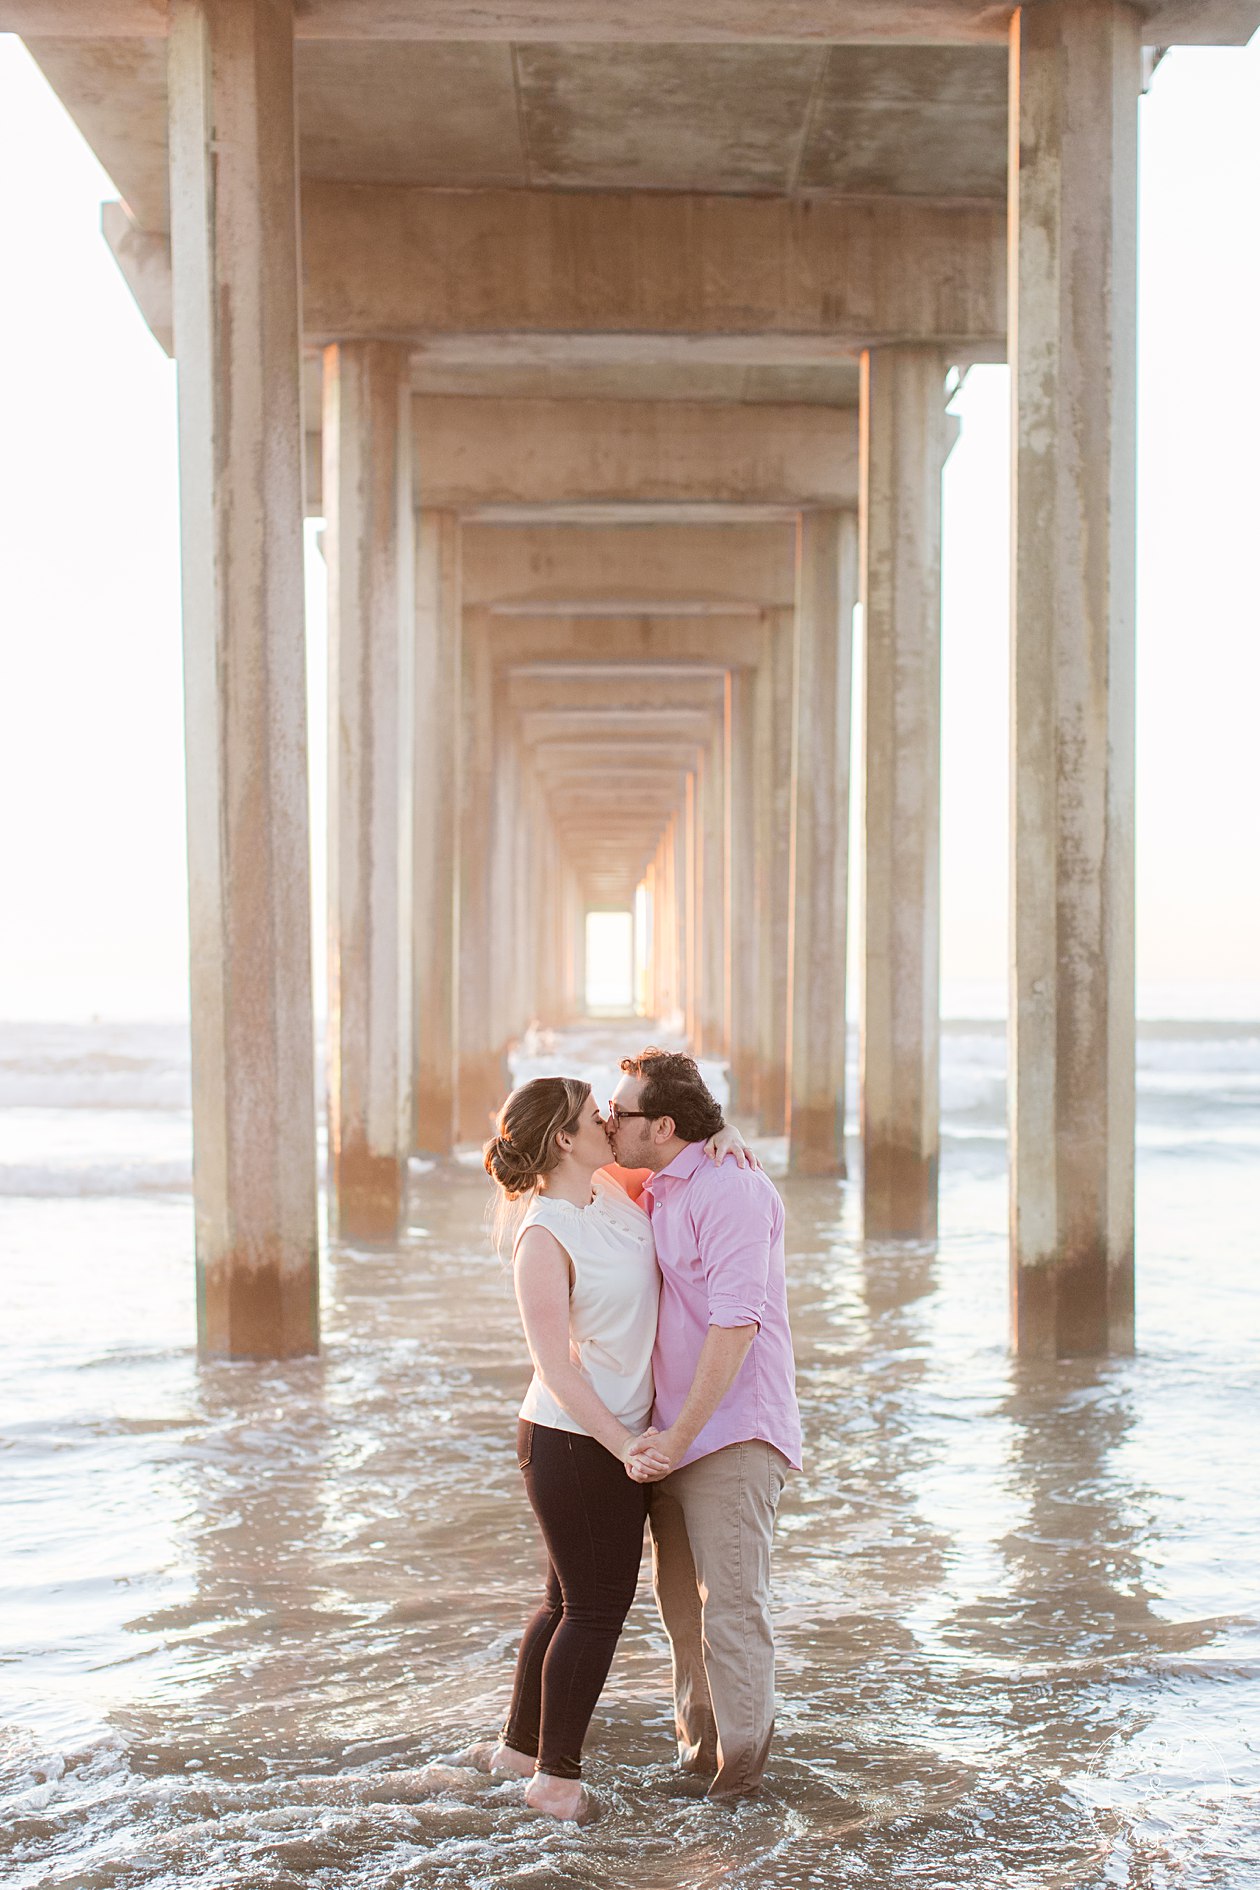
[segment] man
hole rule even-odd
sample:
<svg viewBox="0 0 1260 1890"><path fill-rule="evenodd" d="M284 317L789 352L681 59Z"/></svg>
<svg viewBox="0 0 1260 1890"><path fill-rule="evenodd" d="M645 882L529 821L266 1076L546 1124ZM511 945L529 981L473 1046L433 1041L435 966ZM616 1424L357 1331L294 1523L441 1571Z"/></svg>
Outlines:
<svg viewBox="0 0 1260 1890"><path fill-rule="evenodd" d="M722 1112L689 1056L650 1049L621 1063L623 1075L610 1105L612 1148L621 1167L651 1170L642 1200L651 1215L662 1285L654 1360L656 1433L641 1438L626 1462L630 1476L653 1483L650 1506L656 1596L671 1643L679 1760L686 1770L712 1777L710 1796L729 1799L757 1789L764 1771L774 1726L774 1651L770 1609L770 1561L775 1514L788 1469L800 1467L800 1428L786 1299L783 1204L762 1170L705 1162L702 1143L722 1125Z"/></svg>

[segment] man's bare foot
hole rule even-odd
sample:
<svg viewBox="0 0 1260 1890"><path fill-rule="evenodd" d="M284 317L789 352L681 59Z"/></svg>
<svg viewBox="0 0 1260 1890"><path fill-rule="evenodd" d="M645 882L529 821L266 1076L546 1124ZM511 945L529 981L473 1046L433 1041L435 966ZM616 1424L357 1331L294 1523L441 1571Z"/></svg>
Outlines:
<svg viewBox="0 0 1260 1890"><path fill-rule="evenodd" d="M500 1741L479 1741L459 1755L459 1761L491 1775L511 1775L528 1778L534 1775L535 1759L506 1746Z"/></svg>
<svg viewBox="0 0 1260 1890"><path fill-rule="evenodd" d="M579 1780L569 1780L538 1773L532 1779L525 1792L526 1803L533 1810L544 1813L558 1820L586 1824L596 1816L595 1804Z"/></svg>

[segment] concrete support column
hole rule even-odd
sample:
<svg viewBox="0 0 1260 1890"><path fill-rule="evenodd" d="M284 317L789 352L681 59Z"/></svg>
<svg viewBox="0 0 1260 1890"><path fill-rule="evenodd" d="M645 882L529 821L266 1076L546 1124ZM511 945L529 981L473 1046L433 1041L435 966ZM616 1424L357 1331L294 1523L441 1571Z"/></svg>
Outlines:
<svg viewBox="0 0 1260 1890"><path fill-rule="evenodd" d="M575 876L572 900L572 925L574 968L575 1014L579 1019L587 1017L587 972L586 927L588 910L587 899L581 883Z"/></svg>
<svg viewBox="0 0 1260 1890"><path fill-rule="evenodd" d="M680 818L676 811L667 828L665 859L665 896L664 943L667 984L665 1016L677 1018L682 1011L681 982L681 912L679 901Z"/></svg>
<svg viewBox="0 0 1260 1890"><path fill-rule="evenodd" d="M676 983L674 937L674 872L672 852L674 822L672 817L662 834L656 858L656 906L654 926L655 950L658 966L656 978L656 1015L663 1020L676 1009Z"/></svg>
<svg viewBox="0 0 1260 1890"><path fill-rule="evenodd" d="M936 1231L939 1134L939 858L941 474L948 442L944 388L946 362L933 348L907 346L872 351L863 357L861 383L862 584L866 647L866 763L865 942L862 1021L862 1128L864 1143L864 1225L867 1236L932 1238Z"/></svg>
<svg viewBox="0 0 1260 1890"><path fill-rule="evenodd" d="M793 746L790 922L789 1167L795 1174L844 1175L848 838L853 614L858 592L858 522L855 513L828 511L801 515L798 530Z"/></svg>
<svg viewBox="0 0 1260 1890"><path fill-rule="evenodd" d="M719 724L702 753L698 786L698 911L700 1000L699 1011L700 1045L706 1057L726 1056L725 1013L727 939L726 934L725 729Z"/></svg>
<svg viewBox="0 0 1260 1890"><path fill-rule="evenodd" d="M727 1035L733 1110L747 1119L759 1110L760 1020L758 1007L760 935L757 882L756 682L750 671L728 671L726 685L727 755L726 805L727 971Z"/></svg>
<svg viewBox="0 0 1260 1890"><path fill-rule="evenodd" d="M795 612L767 612L766 645L757 680L757 838L758 864L760 1069L759 1114L761 1133L777 1137L786 1133L791 880L792 760Z"/></svg>
<svg viewBox="0 0 1260 1890"><path fill-rule="evenodd" d="M329 912L328 1095L330 1176L335 1224L345 1238L392 1238L401 1220L411 1128L411 735L414 711L415 606L410 397L407 350L390 343L354 342L327 347L324 356L323 478L329 611Z"/></svg>
<svg viewBox="0 0 1260 1890"><path fill-rule="evenodd" d="M461 656L460 535L457 517L451 512L423 510L417 516L416 545L415 736L413 748L413 986L415 994L414 1063L414 1143L419 1151L447 1155L455 1145L456 979L456 895L459 824L459 764L458 713Z"/></svg>
<svg viewBox="0 0 1260 1890"><path fill-rule="evenodd" d="M658 991L659 953L658 948L659 925L658 850L649 863L642 882L645 904L646 960L641 971L641 983L643 1014L650 1018L659 1015Z"/></svg>
<svg viewBox="0 0 1260 1890"><path fill-rule="evenodd" d="M1013 733L1011 1071L1010 1075L1013 1325L1017 1350L1033 1357L1132 1350L1134 1331L1134 650L1137 113L1142 36L1138 12L1109 0L1048 0L1015 13L1011 43L1011 354L1013 369Z"/></svg>
<svg viewBox="0 0 1260 1890"><path fill-rule="evenodd" d="M483 609L465 610L462 635L460 713L461 736L457 962L458 966L457 1109L460 1141L479 1142L488 1136L494 1111L502 1101L504 1078L499 1046L495 1041L492 997L495 731L493 709L489 614Z"/></svg>
<svg viewBox="0 0 1260 1890"><path fill-rule="evenodd" d="M192 1070L198 1341L202 1356L285 1357L318 1350L318 1261L301 517L300 320L291 5L285 0L171 0L168 49L174 333L177 352L190 910Z"/></svg>
<svg viewBox="0 0 1260 1890"><path fill-rule="evenodd" d="M529 938L521 902L528 894L527 838L522 796L521 761L518 745L505 732L493 742L491 779L492 819L488 922L483 943L491 1047L504 1047L519 1028L523 989L531 973ZM503 1100L504 1084L500 1074L498 1096L490 1103L493 1110Z"/></svg>
<svg viewBox="0 0 1260 1890"><path fill-rule="evenodd" d="M551 937L553 906L551 842L543 794L536 775L531 768L529 772L529 812L532 834L532 859L528 919L530 928L533 974L527 998L527 1021L536 1016L544 1025L553 1023L556 1009L554 996L555 966Z"/></svg>
<svg viewBox="0 0 1260 1890"><path fill-rule="evenodd" d="M687 1041L693 1053L700 1048L702 1035L700 990L701 980L698 915L699 895L699 815L698 772L694 768L686 776L683 805L682 889L683 909L684 1018Z"/></svg>

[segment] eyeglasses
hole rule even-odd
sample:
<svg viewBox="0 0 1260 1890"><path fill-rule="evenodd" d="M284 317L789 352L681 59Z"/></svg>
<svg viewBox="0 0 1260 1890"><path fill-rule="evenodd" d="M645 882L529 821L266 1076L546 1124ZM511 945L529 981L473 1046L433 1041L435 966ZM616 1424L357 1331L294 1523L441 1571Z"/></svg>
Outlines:
<svg viewBox="0 0 1260 1890"><path fill-rule="evenodd" d="M608 1114L610 1122L614 1128L622 1121L629 1119L651 1119L646 1112L629 1110L624 1110L614 1102L610 1102L608 1106Z"/></svg>

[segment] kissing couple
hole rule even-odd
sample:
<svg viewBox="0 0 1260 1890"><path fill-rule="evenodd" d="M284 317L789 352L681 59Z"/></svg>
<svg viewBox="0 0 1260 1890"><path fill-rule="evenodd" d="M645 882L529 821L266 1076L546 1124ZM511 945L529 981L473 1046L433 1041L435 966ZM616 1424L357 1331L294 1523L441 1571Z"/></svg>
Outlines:
<svg viewBox="0 0 1260 1890"><path fill-rule="evenodd" d="M497 1189L500 1226L511 1221L515 1289L534 1374L518 1416L517 1459L548 1557L544 1595L522 1633L509 1710L498 1744L475 1747L471 1756L494 1773L525 1776L527 1804L562 1821L587 1822L596 1809L582 1782L582 1746L636 1590L646 1518L651 1532L655 1596L671 1646L678 1759L684 1771L709 1779L709 1796L728 1801L758 1789L774 1726L774 1649L770 1610L771 1545L778 1503L789 1469L799 1469L801 1437L786 1296L783 1203L686 1055L649 1048L621 1063L622 1076L605 1115L586 1082L551 1075L526 1082L507 1098L483 1155Z"/></svg>

